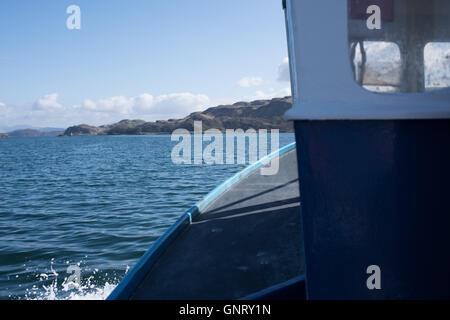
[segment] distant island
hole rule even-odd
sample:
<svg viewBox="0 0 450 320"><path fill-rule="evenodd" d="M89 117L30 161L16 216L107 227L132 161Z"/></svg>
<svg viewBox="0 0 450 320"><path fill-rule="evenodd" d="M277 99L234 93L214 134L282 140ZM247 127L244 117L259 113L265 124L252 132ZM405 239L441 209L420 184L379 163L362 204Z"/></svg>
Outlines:
<svg viewBox="0 0 450 320"><path fill-rule="evenodd" d="M7 138L28 137L53 137L58 136L64 133L65 129L57 128L32 128L34 129L28 128L30 129L19 129L5 133L0 133L0 138Z"/></svg>
<svg viewBox="0 0 450 320"><path fill-rule="evenodd" d="M284 120L284 113L291 107L292 103L291 97L285 97L283 98L276 98L269 100L259 100L251 102L239 102L232 105L223 105L207 109L206 111L193 113L182 119L177 119L161 120L154 122L147 122L143 120L123 120L115 124L99 126L99 127L85 124L69 127L61 136L68 136L112 135L137 135L160 134L169 134L178 129L186 129L190 131L194 131L194 121L202 121L204 131L213 128L218 129L223 132L227 129L241 129L246 130L250 128L257 130L262 129L278 129L282 132L293 132L293 127L292 122Z"/></svg>
<svg viewBox="0 0 450 320"><path fill-rule="evenodd" d="M49 137L56 136L60 135L64 133L64 129L44 130L43 128L42 130L38 129L19 129L21 130L17 130L10 132L7 133L7 136L12 137Z"/></svg>

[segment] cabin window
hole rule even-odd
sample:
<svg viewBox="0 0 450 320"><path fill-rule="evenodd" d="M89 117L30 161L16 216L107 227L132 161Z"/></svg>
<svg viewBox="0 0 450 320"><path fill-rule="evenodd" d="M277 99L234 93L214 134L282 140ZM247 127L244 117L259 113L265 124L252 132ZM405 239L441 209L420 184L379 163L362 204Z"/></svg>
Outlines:
<svg viewBox="0 0 450 320"><path fill-rule="evenodd" d="M425 84L426 90L432 90L441 88L450 87L450 43L440 42L431 42L426 45L424 50L425 70Z"/></svg>
<svg viewBox="0 0 450 320"><path fill-rule="evenodd" d="M450 0L348 0L349 22L349 44L350 60L354 78L357 83L370 91L390 93L395 92L410 93L421 92L443 88L450 86Z"/></svg>
<svg viewBox="0 0 450 320"><path fill-rule="evenodd" d="M400 86L401 78L401 59L399 47L394 43L388 42L362 41L360 42L355 42L351 44L351 51L352 69L355 79L359 84L372 91L383 92L396 92Z"/></svg>

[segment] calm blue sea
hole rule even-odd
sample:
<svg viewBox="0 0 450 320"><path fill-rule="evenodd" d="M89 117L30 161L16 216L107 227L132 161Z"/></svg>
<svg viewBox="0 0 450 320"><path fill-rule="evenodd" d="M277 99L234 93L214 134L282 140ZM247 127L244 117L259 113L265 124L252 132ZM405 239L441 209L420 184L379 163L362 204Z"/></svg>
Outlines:
<svg viewBox="0 0 450 320"><path fill-rule="evenodd" d="M216 186L244 167L243 165L174 165L171 160L171 152L176 143L171 141L170 136L90 136L92 137L28 138L0 139L0 299L105 299L126 273L150 247L184 212ZM77 288L67 287L68 267L75 265L81 269L81 286ZM280 147L295 141L293 134L280 134Z"/></svg>

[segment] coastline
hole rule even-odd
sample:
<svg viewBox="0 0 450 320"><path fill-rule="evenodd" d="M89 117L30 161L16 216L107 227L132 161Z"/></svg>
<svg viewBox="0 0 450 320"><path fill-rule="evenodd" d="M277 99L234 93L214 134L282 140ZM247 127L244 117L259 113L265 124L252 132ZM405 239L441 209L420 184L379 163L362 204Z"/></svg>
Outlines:
<svg viewBox="0 0 450 320"><path fill-rule="evenodd" d="M222 105L210 108L202 112L195 112L184 118L180 119L159 120L152 122L147 122L144 120L124 120L110 125L94 126L86 124L77 125L67 128L61 136L81 136L104 135L151 135L170 134L178 129L184 129L191 133L194 133L194 122L201 121L203 126L203 130L216 129L223 133L228 129L235 129L240 128L244 130L253 129L258 130L262 129L271 130L277 129L282 133L290 133L294 132L293 123L284 119L284 113L293 106L291 97L285 97L283 98L275 98L268 100L258 100L251 102L238 102L232 105Z"/></svg>

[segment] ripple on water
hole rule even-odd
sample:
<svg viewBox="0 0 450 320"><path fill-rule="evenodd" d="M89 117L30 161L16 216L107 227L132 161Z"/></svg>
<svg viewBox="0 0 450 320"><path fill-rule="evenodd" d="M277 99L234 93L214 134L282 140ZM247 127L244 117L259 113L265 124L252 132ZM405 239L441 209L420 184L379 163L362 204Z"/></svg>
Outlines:
<svg viewBox="0 0 450 320"><path fill-rule="evenodd" d="M240 165L199 166L173 165L170 158L172 149L176 142L171 142L170 136L137 136L115 137L98 137L46 138L14 138L1 140L0 184L2 188L0 196L0 299L105 299L127 272L158 238L188 209L216 186L244 167ZM70 275L67 268L72 265L79 266L81 274L81 284L77 287L69 286L67 280ZM294 141L294 135L281 135L280 146Z"/></svg>

